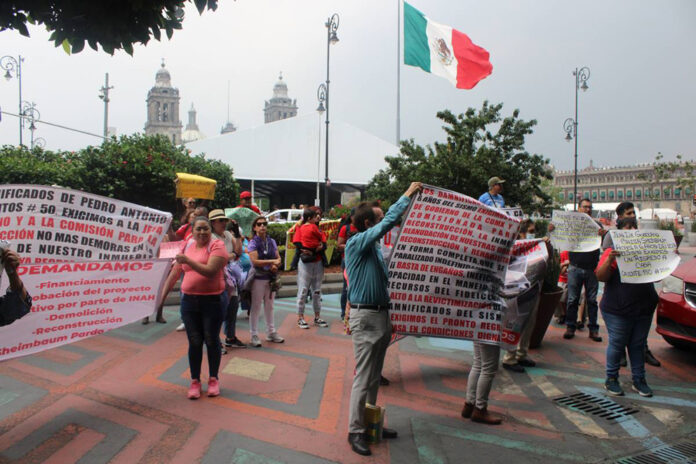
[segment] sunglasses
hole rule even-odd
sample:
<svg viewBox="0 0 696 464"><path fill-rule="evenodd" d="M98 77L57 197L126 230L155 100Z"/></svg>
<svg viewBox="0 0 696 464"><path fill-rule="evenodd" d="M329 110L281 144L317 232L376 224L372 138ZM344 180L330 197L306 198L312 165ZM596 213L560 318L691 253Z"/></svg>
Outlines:
<svg viewBox="0 0 696 464"><path fill-rule="evenodd" d="M256 225L258 227L262 226L267 227L268 225L268 223L266 222L257 222Z"/></svg>

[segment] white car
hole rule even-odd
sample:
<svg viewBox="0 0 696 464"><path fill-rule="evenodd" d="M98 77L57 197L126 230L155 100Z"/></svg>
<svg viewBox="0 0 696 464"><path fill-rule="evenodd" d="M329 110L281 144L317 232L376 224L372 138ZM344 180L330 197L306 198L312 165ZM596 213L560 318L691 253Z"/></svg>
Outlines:
<svg viewBox="0 0 696 464"><path fill-rule="evenodd" d="M302 218L303 210L299 209L280 209L271 212L265 215L269 223L279 223L296 222Z"/></svg>

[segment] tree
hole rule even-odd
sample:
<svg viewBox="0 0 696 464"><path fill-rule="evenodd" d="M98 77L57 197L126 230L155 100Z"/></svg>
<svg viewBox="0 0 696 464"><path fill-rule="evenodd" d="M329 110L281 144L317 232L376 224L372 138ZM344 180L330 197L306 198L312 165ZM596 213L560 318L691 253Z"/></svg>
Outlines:
<svg viewBox="0 0 696 464"><path fill-rule="evenodd" d="M696 181L696 165L691 161L684 161L682 155L676 155L676 161L664 161L664 155L659 152L652 165L652 170L638 174L636 177L644 182L649 188L645 197L651 206L651 218L654 208L654 203L660 196L665 194L664 185L673 183L676 188L685 190L689 192L693 189Z"/></svg>
<svg viewBox="0 0 696 464"><path fill-rule="evenodd" d="M28 37L27 23L34 24L43 24L52 33L50 39L57 46L62 45L66 52L78 53L83 50L86 43L96 51L99 44L106 53L113 54L115 50L122 49L132 56L134 43L147 44L152 36L159 41L163 30L170 39L175 29L181 29L184 16L183 8L186 3L194 3L201 15L206 8L214 11L217 7L217 0L22 0L0 1L0 30L16 30L21 34Z"/></svg>
<svg viewBox="0 0 696 464"><path fill-rule="evenodd" d="M239 187L229 166L217 160L206 160L204 153L192 157L184 147L175 147L166 136L145 136L137 134L109 139L99 146L90 146L76 152L51 152L35 148L32 152L25 147L4 146L0 151L0 183L51 185L57 185L113 198L165 211L176 212L178 203L175 197L175 186L174 181L177 172L196 174L217 180L215 199L210 206L219 208L230 207L236 204Z"/></svg>
<svg viewBox="0 0 696 464"><path fill-rule="evenodd" d="M435 142L434 146L421 147L412 140L402 141L400 155L385 157L388 167L379 171L368 184L367 195L373 198L382 198L393 203L412 181L417 180L428 184L460 192L476 198L489 189L487 183L490 177L497 176L506 180L504 194L507 205L519 205L525 213L542 212L551 204L552 198L542 187L542 180L553 178L548 160L537 154L529 154L524 148L525 136L534 133L532 129L536 124L535 120L525 121L519 118L519 110L514 110L511 116L500 118L501 104L490 105L486 100L479 111L471 107L464 113L456 116L448 110L438 112L437 117L445 122L444 130L447 135L446 143Z"/></svg>

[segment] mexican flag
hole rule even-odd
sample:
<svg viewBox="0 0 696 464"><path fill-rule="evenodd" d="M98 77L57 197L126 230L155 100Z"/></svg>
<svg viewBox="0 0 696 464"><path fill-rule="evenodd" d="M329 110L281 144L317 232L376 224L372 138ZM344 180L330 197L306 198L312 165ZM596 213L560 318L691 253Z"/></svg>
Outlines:
<svg viewBox="0 0 696 464"><path fill-rule="evenodd" d="M492 73L492 65L489 60L489 53L484 49L474 44L467 35L448 26L433 22L419 11L404 1L404 64L419 67L425 71L447 79L458 88L471 89L481 80Z"/></svg>

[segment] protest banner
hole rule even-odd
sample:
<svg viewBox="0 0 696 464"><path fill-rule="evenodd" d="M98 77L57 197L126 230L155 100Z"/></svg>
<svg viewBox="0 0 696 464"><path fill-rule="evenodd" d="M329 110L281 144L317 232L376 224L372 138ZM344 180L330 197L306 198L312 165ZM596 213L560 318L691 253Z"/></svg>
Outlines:
<svg viewBox="0 0 696 464"><path fill-rule="evenodd" d="M165 242L162 243L159 249L159 258L164 259L172 259L176 257L176 255L182 253L185 245L185 241L181 240L183 241Z"/></svg>
<svg viewBox="0 0 696 464"><path fill-rule="evenodd" d="M512 246L517 236L518 221L463 194L430 186L426 186L413 200L404 220L389 263L389 288L391 300L391 319L397 333L473 340L491 344L500 344L504 304L498 293L503 284Z"/></svg>
<svg viewBox="0 0 696 464"><path fill-rule="evenodd" d="M614 249L621 253L617 258L617 263L622 283L648 283L660 281L670 275L680 263L680 259L676 252L677 248L672 231L667 230L611 230L610 234L614 244Z"/></svg>
<svg viewBox="0 0 696 464"><path fill-rule="evenodd" d="M160 290L170 268L170 260L149 260L145 261L88 261L34 264L23 264L17 270L28 292L34 298L31 313L9 325L0 328L0 361L34 353L100 334L136 321L153 313L160 298ZM8 283L6 278L0 286L0 292L4 293Z"/></svg>
<svg viewBox="0 0 696 464"><path fill-rule="evenodd" d="M177 177L175 181L176 185L176 198L181 198L214 199L215 190L217 182L214 180L202 176L184 173L176 173Z"/></svg>
<svg viewBox="0 0 696 464"><path fill-rule="evenodd" d="M387 264L389 263L393 249L395 243L400 231L400 226L396 226L384 235L380 241L380 247L382 251L383 260Z"/></svg>
<svg viewBox="0 0 696 464"><path fill-rule="evenodd" d="M11 240L13 249L21 255L24 262L43 262L89 260L123 260L144 259L154 257L171 221L171 214L125 202L79 191L47 186L23 185L2 185L0 189L0 239Z"/></svg>
<svg viewBox="0 0 696 464"><path fill-rule="evenodd" d="M319 222L319 228L326 235L327 241L326 255L328 262L331 262L334 250L336 249L340 220L328 220ZM294 234L294 227L286 232L285 255L284 270L290 270L291 264L296 252L296 247L292 241Z"/></svg>
<svg viewBox="0 0 696 464"><path fill-rule="evenodd" d="M555 210L552 215L552 221L554 228L550 235L554 247L560 250L572 252L584 252L593 251L599 249L601 245L601 239L597 232L601 227L586 213L561 211Z"/></svg>

